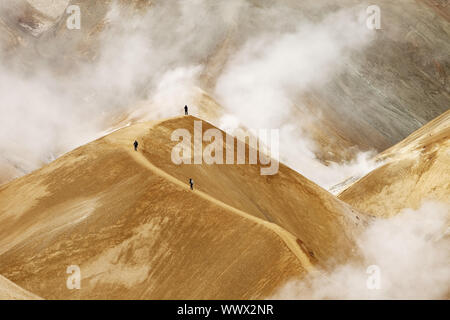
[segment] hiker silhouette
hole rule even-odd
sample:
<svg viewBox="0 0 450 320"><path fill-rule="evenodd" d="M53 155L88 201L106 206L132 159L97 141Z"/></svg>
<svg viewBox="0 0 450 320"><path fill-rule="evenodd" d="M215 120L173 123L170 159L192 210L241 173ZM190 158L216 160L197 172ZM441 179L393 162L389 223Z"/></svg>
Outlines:
<svg viewBox="0 0 450 320"><path fill-rule="evenodd" d="M192 178L190 178L189 181L190 187L192 191L194 188L194 182Z"/></svg>
<svg viewBox="0 0 450 320"><path fill-rule="evenodd" d="M135 151L137 151L138 147L138 142L135 140L133 144L134 146Z"/></svg>
<svg viewBox="0 0 450 320"><path fill-rule="evenodd" d="M186 115L188 115L188 107L186 104L184 108L185 114Z"/></svg>

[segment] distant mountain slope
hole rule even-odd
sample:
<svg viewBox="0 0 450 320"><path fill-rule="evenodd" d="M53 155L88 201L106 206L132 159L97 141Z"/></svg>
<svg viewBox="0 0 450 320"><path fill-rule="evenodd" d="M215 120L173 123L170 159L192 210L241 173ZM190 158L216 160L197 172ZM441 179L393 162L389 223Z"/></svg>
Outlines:
<svg viewBox="0 0 450 320"><path fill-rule="evenodd" d="M273 293L275 288L292 278L297 278L314 269L314 265L326 266L352 255L353 238L364 226L366 218L293 171L281 165L279 176L261 177L257 165L173 165L168 151L175 143L170 140L171 129L179 126L189 129L196 118L184 117L156 123L137 124L120 130L68 153L49 165L0 188L0 272L17 283L47 299L66 298L174 299L179 298L263 298ZM66 288L66 267L80 265L83 289L71 291ZM189 191L188 176L195 179L195 192ZM139 152L135 152L131 145L135 138L140 142ZM211 126L203 121L205 130Z"/></svg>
<svg viewBox="0 0 450 320"><path fill-rule="evenodd" d="M381 9L382 29L375 31L374 41L367 47L350 53L351 59L346 69L322 86L298 93L295 99L293 116L301 123L305 117L317 119L309 128L320 149L320 158L338 160L350 157L349 148L355 145L365 150L372 149L383 151L401 140L450 108L450 61L446 53L450 51L450 24L448 19L450 8L429 1L407 0L396 2L381 0L376 3ZM264 30L274 32L258 15L268 5L248 0L250 17L240 15L237 21L217 35L216 46L211 46L199 56L199 62L205 66L200 86L214 98L216 81L226 69L229 62L243 45ZM331 13L360 6L362 12L365 6L356 0L328 0L320 2L283 0L278 2L300 15L296 22L317 21ZM83 46L73 40L79 38L69 38L77 48L95 49L95 37L104 25L109 2L104 1L82 3L82 10L89 13L82 35ZM162 6L160 1L150 1L148 6L118 1L127 14L151 10L153 5ZM57 38L69 37L69 31L61 23L56 34ZM248 18L253 18L255 26L249 23ZM169 7L177 14L174 7ZM66 46L67 50L76 51Z"/></svg>
<svg viewBox="0 0 450 320"><path fill-rule="evenodd" d="M338 161L351 158L355 152L355 146L364 150L375 149L382 152L450 108L450 75L448 58L450 30L449 16L450 8L441 1L415 0L380 0L375 3L381 8L381 30L374 31L374 39L367 47L351 49L344 55L349 59L343 70L318 87L313 87L293 93L290 120L296 119L310 134L319 147L315 151L318 159ZM366 6L375 4L353 0L298 1L288 0L277 1L276 5L265 1L248 0L245 4L245 14L237 15L231 23L225 24L221 20L212 37L201 49L190 45L180 52L187 52L173 61L156 58L157 64L182 65L203 65L203 71L199 80L199 87L213 98L217 99L216 84L237 52L249 41L265 33L287 34L303 23L317 22L328 15L343 9L358 7L364 13ZM178 45L185 40L178 35L191 29L193 21L183 18L181 5L160 1L101 1L69 1L80 6L83 19L81 30L73 31L66 28L66 15L61 15L57 21L26 49L37 52L55 68L57 73L66 72L79 63L94 62L102 56L102 40L114 38L116 30L110 29L108 13L112 3L117 3L123 21L130 20L136 21L150 11L169 12L173 21L167 27L168 33L165 38L149 29L147 42L151 43L157 54L168 50L167 39ZM268 24L264 13L275 9L284 10L299 19L274 25ZM191 34L193 43L199 43L203 38L200 33ZM218 100L218 108L227 110L229 106ZM222 114L214 110L209 121ZM144 19L139 27L144 28L148 22ZM156 57L150 56L145 61L153 61ZM316 120L304 122L304 118ZM210 5L208 10L213 10L214 6ZM300 73L297 80L303 80ZM41 0L42 4L51 0ZM17 28L16 24L7 28ZM46 8L48 4L37 7ZM150 71L148 77L155 75Z"/></svg>
<svg viewBox="0 0 450 320"><path fill-rule="evenodd" d="M450 110L412 134L404 140L378 156L380 160L387 161L384 165L370 173L339 194L339 198L364 212L379 216L392 216L404 208L412 208L417 209L424 200L435 200L450 203Z"/></svg>

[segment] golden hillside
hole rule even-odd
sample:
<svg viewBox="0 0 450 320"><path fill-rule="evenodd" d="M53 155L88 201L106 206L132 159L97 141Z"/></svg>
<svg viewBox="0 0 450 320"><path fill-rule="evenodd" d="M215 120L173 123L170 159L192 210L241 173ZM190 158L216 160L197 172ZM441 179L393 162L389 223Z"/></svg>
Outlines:
<svg viewBox="0 0 450 320"><path fill-rule="evenodd" d="M423 200L435 200L450 203L450 110L443 114L412 134L401 142L379 155L378 158L387 162L358 181L345 190L339 195L340 199L365 212L385 217L394 215L404 208L418 208Z"/></svg>
<svg viewBox="0 0 450 320"><path fill-rule="evenodd" d="M0 300L35 300L40 299L40 298L34 295L19 287L7 279L1 276L0 277Z"/></svg>
<svg viewBox="0 0 450 320"><path fill-rule="evenodd" d="M174 128L191 129L196 118L190 116L171 119L157 123L141 123L122 129L71 152L48 165L0 188L0 273L26 289L46 299L64 298L101 299L242 299L267 297L288 280L300 277L317 266L326 266L347 258L354 247L354 237L364 227L364 217L313 183L283 165L276 176L261 176L257 165L174 165L170 159L170 152L175 143L169 139ZM68 290L66 268L71 265L81 266L81 290ZM190 190L187 182L191 176L195 181L195 191ZM133 150L132 143L136 138L140 143L138 153ZM210 128L210 124L203 122L203 130Z"/></svg>

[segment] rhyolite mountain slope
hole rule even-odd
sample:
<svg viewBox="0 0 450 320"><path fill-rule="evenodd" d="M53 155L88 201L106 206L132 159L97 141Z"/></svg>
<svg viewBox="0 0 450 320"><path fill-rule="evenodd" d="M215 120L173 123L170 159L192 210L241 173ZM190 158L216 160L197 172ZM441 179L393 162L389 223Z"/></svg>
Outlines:
<svg viewBox="0 0 450 320"><path fill-rule="evenodd" d="M16 285L7 279L1 276L0 277L0 300L35 300L40 299L40 298L30 293Z"/></svg>
<svg viewBox="0 0 450 320"><path fill-rule="evenodd" d="M450 110L443 114L412 134L402 141L376 157L386 163L356 182L339 194L339 198L362 211L378 216L387 217L394 215L405 208L418 209L424 201L437 201L450 204Z"/></svg>
<svg viewBox="0 0 450 320"><path fill-rule="evenodd" d="M367 223L368 218L300 175L281 164L279 174L272 176L261 176L259 165L243 165L174 164L171 160L171 149L177 144L170 138L174 128L192 129L196 118L190 116L171 119L157 123L146 122L124 128L66 154L43 168L0 187L0 273L26 289L46 299L76 298L89 299L232 299L265 298L290 279L300 278L311 271L332 266L357 254L355 239ZM68 290L66 267L77 264L81 270L81 290ZM195 180L195 190L191 191L188 184L189 177ZM135 139L140 142L138 152L134 151L132 144ZM204 130L213 127L206 122L202 122Z"/></svg>

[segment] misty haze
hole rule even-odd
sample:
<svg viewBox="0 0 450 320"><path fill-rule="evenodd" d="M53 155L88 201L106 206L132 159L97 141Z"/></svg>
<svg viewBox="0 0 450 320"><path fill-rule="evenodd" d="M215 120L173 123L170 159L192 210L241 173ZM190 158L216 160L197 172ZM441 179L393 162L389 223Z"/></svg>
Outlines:
<svg viewBox="0 0 450 320"><path fill-rule="evenodd" d="M450 9L446 1L404 0L361 1L357 0L236 0L218 1L196 0L17 0L0 2L0 299L162 300L361 299L446 299L450 298Z"/></svg>

